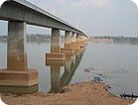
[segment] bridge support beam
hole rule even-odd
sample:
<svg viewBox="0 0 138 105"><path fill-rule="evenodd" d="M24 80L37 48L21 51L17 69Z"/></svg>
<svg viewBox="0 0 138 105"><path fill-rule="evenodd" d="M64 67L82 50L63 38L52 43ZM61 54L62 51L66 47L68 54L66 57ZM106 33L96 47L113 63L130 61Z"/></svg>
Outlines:
<svg viewBox="0 0 138 105"><path fill-rule="evenodd" d="M26 36L26 23L24 22L11 22L11 20L8 24L8 36L7 53L7 69L0 70L0 85L9 86L30 86L37 85L38 83L38 74L36 70L34 69L30 70L28 69L27 60L26 43L27 45Z"/></svg>
<svg viewBox="0 0 138 105"><path fill-rule="evenodd" d="M61 62L65 60L65 54L61 52L60 41L60 30L58 29L53 28L51 34L52 34L51 37L51 53L47 53L46 56L46 65L49 65L48 62L53 61L61 61Z"/></svg>

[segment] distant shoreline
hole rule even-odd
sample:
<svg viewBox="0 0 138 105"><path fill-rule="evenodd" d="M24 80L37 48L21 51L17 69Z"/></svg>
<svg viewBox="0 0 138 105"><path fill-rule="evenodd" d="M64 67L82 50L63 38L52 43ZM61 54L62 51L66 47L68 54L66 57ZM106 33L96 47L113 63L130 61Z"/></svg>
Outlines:
<svg viewBox="0 0 138 105"><path fill-rule="evenodd" d="M27 37L27 42L29 42L36 43L34 42L40 43L51 42L51 36L46 34L47 35L41 34L28 34ZM2 35L4 36L0 35L0 42L7 42L7 36L6 36ZM61 41L63 42L64 41L64 37L62 35L61 37Z"/></svg>
<svg viewBox="0 0 138 105"><path fill-rule="evenodd" d="M52 36L48 35L34 34L30 34L32 35L27 35L27 42L50 42L51 41L51 37ZM0 42L7 42L7 36L0 36Z"/></svg>
<svg viewBox="0 0 138 105"><path fill-rule="evenodd" d="M100 43L104 42L105 43L113 43L128 44L126 43L131 44L138 44L138 37L129 37L119 36L115 37L109 36L91 36L87 38L89 39L88 40L89 42ZM51 37L50 35L38 34L30 34L28 35L27 36L27 42L31 42L33 43L37 42L40 43L51 42ZM7 42L7 36L1 35L0 36L0 42ZM64 39L64 36L61 36L61 40L63 43Z"/></svg>
<svg viewBox="0 0 138 105"><path fill-rule="evenodd" d="M95 36L93 37L89 37L88 40L90 42L99 43L103 42L108 43L114 43L127 44L125 43L132 44L138 44L138 37L129 37L119 36L115 37L111 36Z"/></svg>

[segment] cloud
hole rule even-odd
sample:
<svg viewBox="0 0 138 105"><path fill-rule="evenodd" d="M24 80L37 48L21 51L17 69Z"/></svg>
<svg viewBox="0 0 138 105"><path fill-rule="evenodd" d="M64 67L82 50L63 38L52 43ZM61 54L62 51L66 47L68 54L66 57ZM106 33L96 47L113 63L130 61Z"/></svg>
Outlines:
<svg viewBox="0 0 138 105"><path fill-rule="evenodd" d="M130 0L133 2L137 5L138 8L138 0Z"/></svg>
<svg viewBox="0 0 138 105"><path fill-rule="evenodd" d="M66 1L67 0L57 0L57 3L60 5L64 5Z"/></svg>
<svg viewBox="0 0 138 105"><path fill-rule="evenodd" d="M72 4L72 6L77 7L87 7L100 8L105 6L109 3L108 0L74 0Z"/></svg>
<svg viewBox="0 0 138 105"><path fill-rule="evenodd" d="M107 6L107 3L108 5L111 0L57 0L55 3L61 6L73 7L77 8L75 7L79 8L86 7L99 8L106 6Z"/></svg>

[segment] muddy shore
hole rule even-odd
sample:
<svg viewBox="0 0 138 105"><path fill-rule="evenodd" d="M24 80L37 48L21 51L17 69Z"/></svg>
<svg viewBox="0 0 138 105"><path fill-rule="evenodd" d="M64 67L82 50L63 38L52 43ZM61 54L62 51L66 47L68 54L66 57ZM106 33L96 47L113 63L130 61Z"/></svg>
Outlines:
<svg viewBox="0 0 138 105"><path fill-rule="evenodd" d="M135 101L133 100L132 99L130 103L128 99L124 99L117 97L116 97L112 95L107 91L108 87L109 86L104 83L98 83L90 82L86 82L84 83L80 83L72 85L66 86L65 88L66 92L64 93L56 93L58 94L52 93L46 93L48 94L41 93L27 94L19 96L19 95L8 94L4 94L2 95L2 99L6 104L11 105L129 105Z"/></svg>

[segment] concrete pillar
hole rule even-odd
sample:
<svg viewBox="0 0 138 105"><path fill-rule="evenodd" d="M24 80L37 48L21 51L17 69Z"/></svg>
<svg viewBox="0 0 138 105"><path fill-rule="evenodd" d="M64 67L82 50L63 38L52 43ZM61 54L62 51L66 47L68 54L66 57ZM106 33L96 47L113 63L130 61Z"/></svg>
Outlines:
<svg viewBox="0 0 138 105"><path fill-rule="evenodd" d="M75 52L80 50L80 37L79 39L80 35L77 33L72 33L72 39L71 37L72 40L71 49L75 51Z"/></svg>
<svg viewBox="0 0 138 105"><path fill-rule="evenodd" d="M70 49L71 39L71 35L72 37L71 32L67 31L65 31L65 41L64 48L66 49Z"/></svg>
<svg viewBox="0 0 138 105"><path fill-rule="evenodd" d="M51 34L51 53L61 53L60 42L60 30L58 29L54 29L53 27Z"/></svg>
<svg viewBox="0 0 138 105"><path fill-rule="evenodd" d="M76 39L76 45L79 46L81 47L79 48L84 48L85 47L84 43L83 36L82 36L79 34L77 34Z"/></svg>
<svg viewBox="0 0 138 105"><path fill-rule="evenodd" d="M76 44L77 39L76 41L77 34L74 32L72 32L72 34L71 41L72 39L71 45L71 49L75 51L75 52L81 48L77 45Z"/></svg>
<svg viewBox="0 0 138 105"><path fill-rule="evenodd" d="M88 39L85 35L84 37L84 44L87 45L88 43Z"/></svg>
<svg viewBox="0 0 138 105"><path fill-rule="evenodd" d="M72 41L72 33L69 31L65 31L65 37L64 44L64 48L62 48L62 52L65 53L66 56L71 55L75 54L74 53L74 51L71 47Z"/></svg>
<svg viewBox="0 0 138 105"><path fill-rule="evenodd" d="M74 45L78 46L80 41L80 34L78 32L76 35L76 44Z"/></svg>
<svg viewBox="0 0 138 105"><path fill-rule="evenodd" d="M38 72L34 69L29 70L27 64L27 60L26 43L27 45L26 38L26 23L24 22L11 22L11 20L8 24L8 36L7 53L7 69L0 70L0 86L30 86L37 85L38 83ZM7 91L8 93L8 90Z"/></svg>
<svg viewBox="0 0 138 105"><path fill-rule="evenodd" d="M18 71L22 70L26 70L28 69L27 62L27 57L26 46L27 42L26 37L26 23L24 22L9 22L8 25L8 38L7 53L8 51L7 56L7 69L10 70L18 70Z"/></svg>
<svg viewBox="0 0 138 105"><path fill-rule="evenodd" d="M80 40L80 34L77 33L76 37L76 41L79 42Z"/></svg>
<svg viewBox="0 0 138 105"><path fill-rule="evenodd" d="M60 61L61 62L65 60L65 54L61 52L60 41L60 30L58 29L52 28L52 30L51 35L52 33L51 38L51 52L50 53L46 53L46 65L49 65L50 67L50 62L53 61Z"/></svg>
<svg viewBox="0 0 138 105"><path fill-rule="evenodd" d="M72 32L72 38L71 36L72 42L72 43L76 42L76 33L74 32Z"/></svg>

